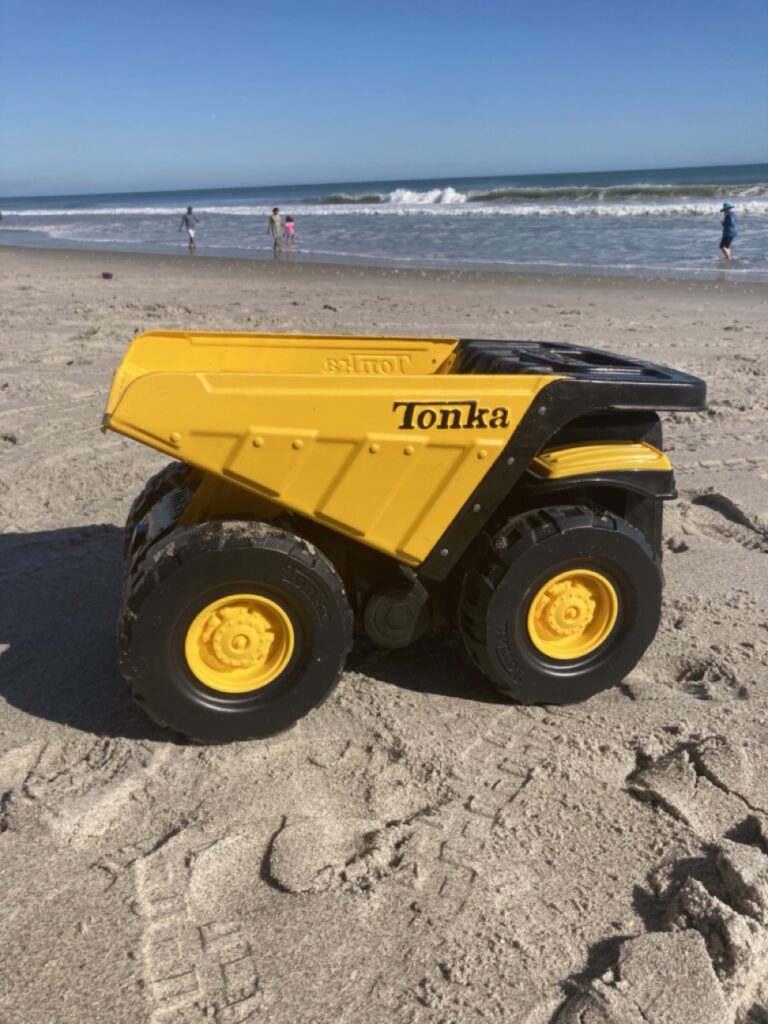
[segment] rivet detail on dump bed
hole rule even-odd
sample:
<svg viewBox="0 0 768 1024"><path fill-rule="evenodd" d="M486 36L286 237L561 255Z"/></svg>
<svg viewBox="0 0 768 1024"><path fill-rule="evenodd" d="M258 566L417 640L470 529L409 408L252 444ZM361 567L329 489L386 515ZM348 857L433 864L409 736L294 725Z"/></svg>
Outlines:
<svg viewBox="0 0 768 1024"><path fill-rule="evenodd" d="M483 449L482 449L477 452L477 458L480 460L487 458L487 451Z"/></svg>
<svg viewBox="0 0 768 1024"><path fill-rule="evenodd" d="M259 447L263 446L264 442L263 437L256 437L252 439L252 443L253 447Z"/></svg>
<svg viewBox="0 0 768 1024"><path fill-rule="evenodd" d="M301 439L297 439L292 442L292 447L297 450L301 449L303 446L303 442Z"/></svg>
<svg viewBox="0 0 768 1024"><path fill-rule="evenodd" d="M181 439L181 434L175 431L170 434L169 439L171 443L175 445L179 443Z"/></svg>
<svg viewBox="0 0 768 1024"><path fill-rule="evenodd" d="M404 448L404 454L409 456L413 454L414 450L415 449L411 446L409 445Z"/></svg>
<svg viewBox="0 0 768 1024"><path fill-rule="evenodd" d="M380 448L379 444L375 443L374 443L369 446L369 452L375 455L378 451L379 453Z"/></svg>

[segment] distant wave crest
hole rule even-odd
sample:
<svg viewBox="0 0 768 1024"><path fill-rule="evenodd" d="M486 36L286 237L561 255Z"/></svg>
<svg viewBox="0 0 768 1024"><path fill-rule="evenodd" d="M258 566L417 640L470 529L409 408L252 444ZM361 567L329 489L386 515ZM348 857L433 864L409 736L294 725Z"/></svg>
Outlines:
<svg viewBox="0 0 768 1024"><path fill-rule="evenodd" d="M343 193L335 193L321 198L320 202L325 205L369 205L378 203L382 201L384 197L377 193L354 195ZM312 200L306 200L304 202L311 204Z"/></svg>
<svg viewBox="0 0 768 1024"><path fill-rule="evenodd" d="M619 218L712 216L719 211L722 200L727 198L734 202L738 213L763 217L768 216L768 181L741 185L704 184L696 185L625 184L608 186L503 187L496 189L464 191L448 186L422 190L399 188L387 193L369 192L359 194L342 192L293 201L293 212L301 217L338 216L405 216L426 215L442 217L596 217ZM108 219L157 222L159 218L172 218L178 224L179 208L165 205L109 205L65 208L37 205L7 210L1 227L11 230L17 217L22 222L43 220L52 223L70 220ZM272 205L246 202L236 205L212 203L195 207L196 214L203 218L262 218L270 214Z"/></svg>
<svg viewBox="0 0 768 1024"><path fill-rule="evenodd" d="M389 193L358 194L338 193L328 195L318 201L324 205L372 205L381 204L393 206L456 206L471 203L491 205L499 204L568 203L674 202L685 199L695 201L726 198L747 201L768 197L768 182L729 186L721 184L666 185L637 183L607 186L521 186L462 191L449 186L421 191L399 188ZM306 199L305 203L312 206L313 200Z"/></svg>
<svg viewBox="0 0 768 1024"><path fill-rule="evenodd" d="M679 185L666 185L637 183L602 187L594 186L519 187L473 191L468 194L469 202L488 203L554 201L597 201L606 202L693 199L723 198L750 199L768 196L768 183L758 183L736 186L728 186L719 184Z"/></svg>

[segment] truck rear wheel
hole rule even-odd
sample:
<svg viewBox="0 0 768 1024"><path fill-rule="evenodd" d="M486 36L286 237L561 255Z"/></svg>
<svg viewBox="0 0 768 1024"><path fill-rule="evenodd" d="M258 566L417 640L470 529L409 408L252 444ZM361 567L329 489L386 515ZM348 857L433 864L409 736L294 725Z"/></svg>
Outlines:
<svg viewBox="0 0 768 1024"><path fill-rule="evenodd" d="M148 549L137 572L129 580L120 621L120 664L135 699L154 720L198 741L213 742L269 736L284 730L326 698L338 680L352 642L352 614L340 578L327 558L302 539L267 523L211 522L174 530Z"/></svg>
<svg viewBox="0 0 768 1024"><path fill-rule="evenodd" d="M469 658L503 693L523 703L567 703L580 700L621 681L636 664L654 637L660 620L662 579L657 559L643 535L620 517L579 507L555 507L517 516L493 537L465 576L460 603L460 629Z"/></svg>

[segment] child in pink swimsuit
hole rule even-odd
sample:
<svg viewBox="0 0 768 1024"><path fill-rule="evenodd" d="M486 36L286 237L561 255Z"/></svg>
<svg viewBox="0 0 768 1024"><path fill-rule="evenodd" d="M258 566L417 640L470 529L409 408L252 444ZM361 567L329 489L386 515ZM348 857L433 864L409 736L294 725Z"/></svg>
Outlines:
<svg viewBox="0 0 768 1024"><path fill-rule="evenodd" d="M289 246L294 244L295 236L295 224L291 216L286 216L285 223L285 233L286 241Z"/></svg>

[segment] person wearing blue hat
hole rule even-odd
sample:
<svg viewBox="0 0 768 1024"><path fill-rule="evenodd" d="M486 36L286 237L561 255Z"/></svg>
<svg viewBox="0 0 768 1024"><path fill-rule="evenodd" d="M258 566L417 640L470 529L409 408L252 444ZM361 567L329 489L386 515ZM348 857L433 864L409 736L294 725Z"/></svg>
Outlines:
<svg viewBox="0 0 768 1024"><path fill-rule="evenodd" d="M722 229L723 229L720 248L725 258L731 260L731 245L737 233L736 220L736 216L733 205L729 202L725 202L720 210L724 215L722 222Z"/></svg>

